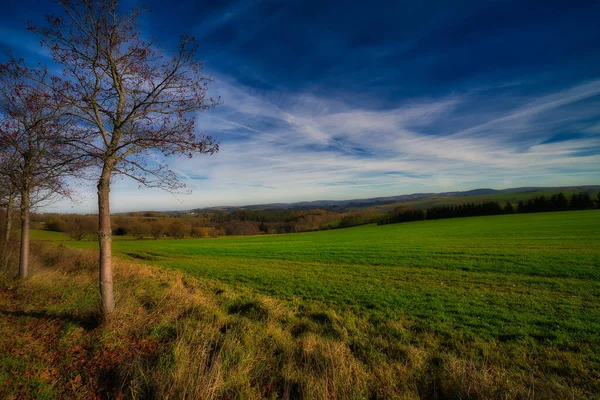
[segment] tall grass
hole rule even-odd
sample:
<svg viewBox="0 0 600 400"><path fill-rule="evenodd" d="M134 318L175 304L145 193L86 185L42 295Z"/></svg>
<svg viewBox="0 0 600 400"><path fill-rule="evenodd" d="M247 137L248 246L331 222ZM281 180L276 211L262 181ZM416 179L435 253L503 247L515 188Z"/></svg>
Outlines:
<svg viewBox="0 0 600 400"><path fill-rule="evenodd" d="M600 394L598 372L591 370L585 358L568 349L544 348L457 336L445 337L410 320L400 319L375 324L367 317L348 312L343 314L311 302L301 303L279 300L217 281L196 278L180 272L123 260L115 261L115 275L117 310L107 321L99 320L95 252L71 250L61 246L36 245L31 278L23 282L12 281L10 271L3 274L0 284L0 398L108 398L270 399L459 398L489 399L548 398L592 398Z"/></svg>

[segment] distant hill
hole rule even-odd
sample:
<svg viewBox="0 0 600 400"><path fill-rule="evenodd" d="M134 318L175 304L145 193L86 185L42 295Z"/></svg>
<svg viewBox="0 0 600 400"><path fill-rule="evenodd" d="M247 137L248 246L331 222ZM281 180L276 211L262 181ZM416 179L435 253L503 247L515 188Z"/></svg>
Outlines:
<svg viewBox="0 0 600 400"><path fill-rule="evenodd" d="M583 191L593 191L600 190L600 185L586 185L584 186L542 187L523 187L498 190L487 188L483 188L465 191L460 191L436 193L421 193L360 199L340 200L321 200L290 203L274 203L240 206L226 206L199 208L187 211L197 213L218 212L216 213L231 212L242 209L251 210L307 210L316 208L341 212L374 207L379 208L392 208L404 205L419 208L442 204L473 202L489 200L506 201L515 201L524 200L537 195L548 195L559 192L568 193Z"/></svg>

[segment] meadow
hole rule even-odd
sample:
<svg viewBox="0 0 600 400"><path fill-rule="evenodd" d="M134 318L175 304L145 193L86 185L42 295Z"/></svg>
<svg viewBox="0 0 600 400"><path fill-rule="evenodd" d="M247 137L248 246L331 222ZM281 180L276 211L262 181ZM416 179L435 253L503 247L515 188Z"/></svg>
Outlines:
<svg viewBox="0 0 600 400"><path fill-rule="evenodd" d="M600 211L498 216L437 221L426 221L385 226L365 226L356 228L297 234L194 240L118 241L113 244L115 253L149 263L181 270L200 277L252 288L263 294L294 302L315 301L342 311L347 309L379 319L407 318L439 333L471 335L521 341L533 340L565 345L580 341L600 341L600 308L594 306L600 298ZM91 247L93 242L70 243L73 247Z"/></svg>
<svg viewBox="0 0 600 400"><path fill-rule="evenodd" d="M514 398L593 398L600 393L600 238L600 210L530 214L521 214L418 222L283 235L184 240L136 240L121 237L113 243L113 252L122 260L164 267L192 279L219 304L224 313L265 329L277 325L295 342L317 337L343 347L370 378L350 385L356 398L368 395L387 399L400 390L415 397ZM39 239L51 240L76 249L95 249L95 242L69 242L57 234L38 231ZM158 288L146 280L145 296ZM116 281L118 290L125 291L127 286Z"/></svg>

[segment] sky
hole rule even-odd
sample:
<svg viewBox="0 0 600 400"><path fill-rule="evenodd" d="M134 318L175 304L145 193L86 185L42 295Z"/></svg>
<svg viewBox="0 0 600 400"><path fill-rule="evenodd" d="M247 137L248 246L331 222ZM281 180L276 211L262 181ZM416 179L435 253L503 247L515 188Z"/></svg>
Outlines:
<svg viewBox="0 0 600 400"><path fill-rule="evenodd" d="M167 1L148 0L143 3L153 10L141 18L142 33L169 52L182 34L193 34L200 42L199 60L205 64L205 74L215 79L208 92L224 101L215 109L197 114L197 130L220 140L219 154L165 160L193 194L175 195L156 189L141 189L132 180L115 179L111 194L113 212L144 210L179 210L221 205L240 205L327 199L355 199L413 193L530 186L600 185L600 1L374 1L364 2L311 0ZM0 60L8 50L18 57L50 64L49 54L26 29L28 20L38 23L57 7L49 0L5 1L0 19ZM47 211L74 212L97 212L94 183L83 184L75 202L61 201ZM132 1L122 2L124 10L136 4Z"/></svg>

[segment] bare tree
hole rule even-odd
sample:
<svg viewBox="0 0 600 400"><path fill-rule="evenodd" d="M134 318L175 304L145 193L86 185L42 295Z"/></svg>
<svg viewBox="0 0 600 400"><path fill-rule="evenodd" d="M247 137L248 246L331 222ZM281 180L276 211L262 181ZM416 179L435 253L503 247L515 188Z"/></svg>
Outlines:
<svg viewBox="0 0 600 400"><path fill-rule="evenodd" d="M143 240L146 235L148 234L149 228L148 224L145 223L141 221L135 221L130 227L129 231L130 231L131 235L135 237L138 240Z"/></svg>
<svg viewBox="0 0 600 400"><path fill-rule="evenodd" d="M42 41L51 51L54 61L64 67L64 79L54 79L53 87L71 106L81 128L81 136L71 144L95 159L98 170L97 181L99 216L99 241L100 253L99 272L100 288L104 314L108 316L114 309L111 251L110 188L112 174L123 174L146 186L178 190L183 186L177 180L175 174L160 161L159 155L183 155L191 157L196 153L216 153L219 145L210 137L195 133L195 113L212 107L219 102L207 97L207 85L210 79L202 75L203 65L195 61L197 46L194 38L182 36L178 46L172 54L163 53L154 43L143 39L137 20L143 10L135 9L128 15L119 14L117 0L85 0L79 1L57 0L63 6L64 16L48 15L46 27L29 27L40 35Z"/></svg>
<svg viewBox="0 0 600 400"><path fill-rule="evenodd" d="M165 225L163 221L158 220L150 223L150 234L151 234L153 238L157 240L163 236L164 236L165 230Z"/></svg>
<svg viewBox="0 0 600 400"><path fill-rule="evenodd" d="M183 222L179 220L175 220L169 225L168 232L170 236L176 239L184 239L186 234L189 232L189 226Z"/></svg>
<svg viewBox="0 0 600 400"><path fill-rule="evenodd" d="M81 241L89 236L93 236L97 231L96 220L88 217L84 216L75 215L70 217L66 225L66 232L70 238L76 241Z"/></svg>
<svg viewBox="0 0 600 400"><path fill-rule="evenodd" d="M2 230L2 247L0 260L4 269L8 267L9 258L10 240L14 215L14 211L17 194L17 190L11 175L10 174L10 166L7 160L4 159L2 152L0 152L0 207L4 208L5 212L4 218L5 218Z"/></svg>
<svg viewBox="0 0 600 400"><path fill-rule="evenodd" d="M0 150L3 160L3 176L8 178L18 192L20 201L21 233L19 267L19 278L26 278L29 274L30 213L32 205L41 203L50 199L56 194L66 194L67 191L62 179L63 175L71 170L69 160L73 157L65 151L61 135L68 130L66 121L62 119L62 106L47 88L39 83L45 80L47 75L44 70L32 70L24 66L22 62L11 58L9 62L0 65Z"/></svg>

